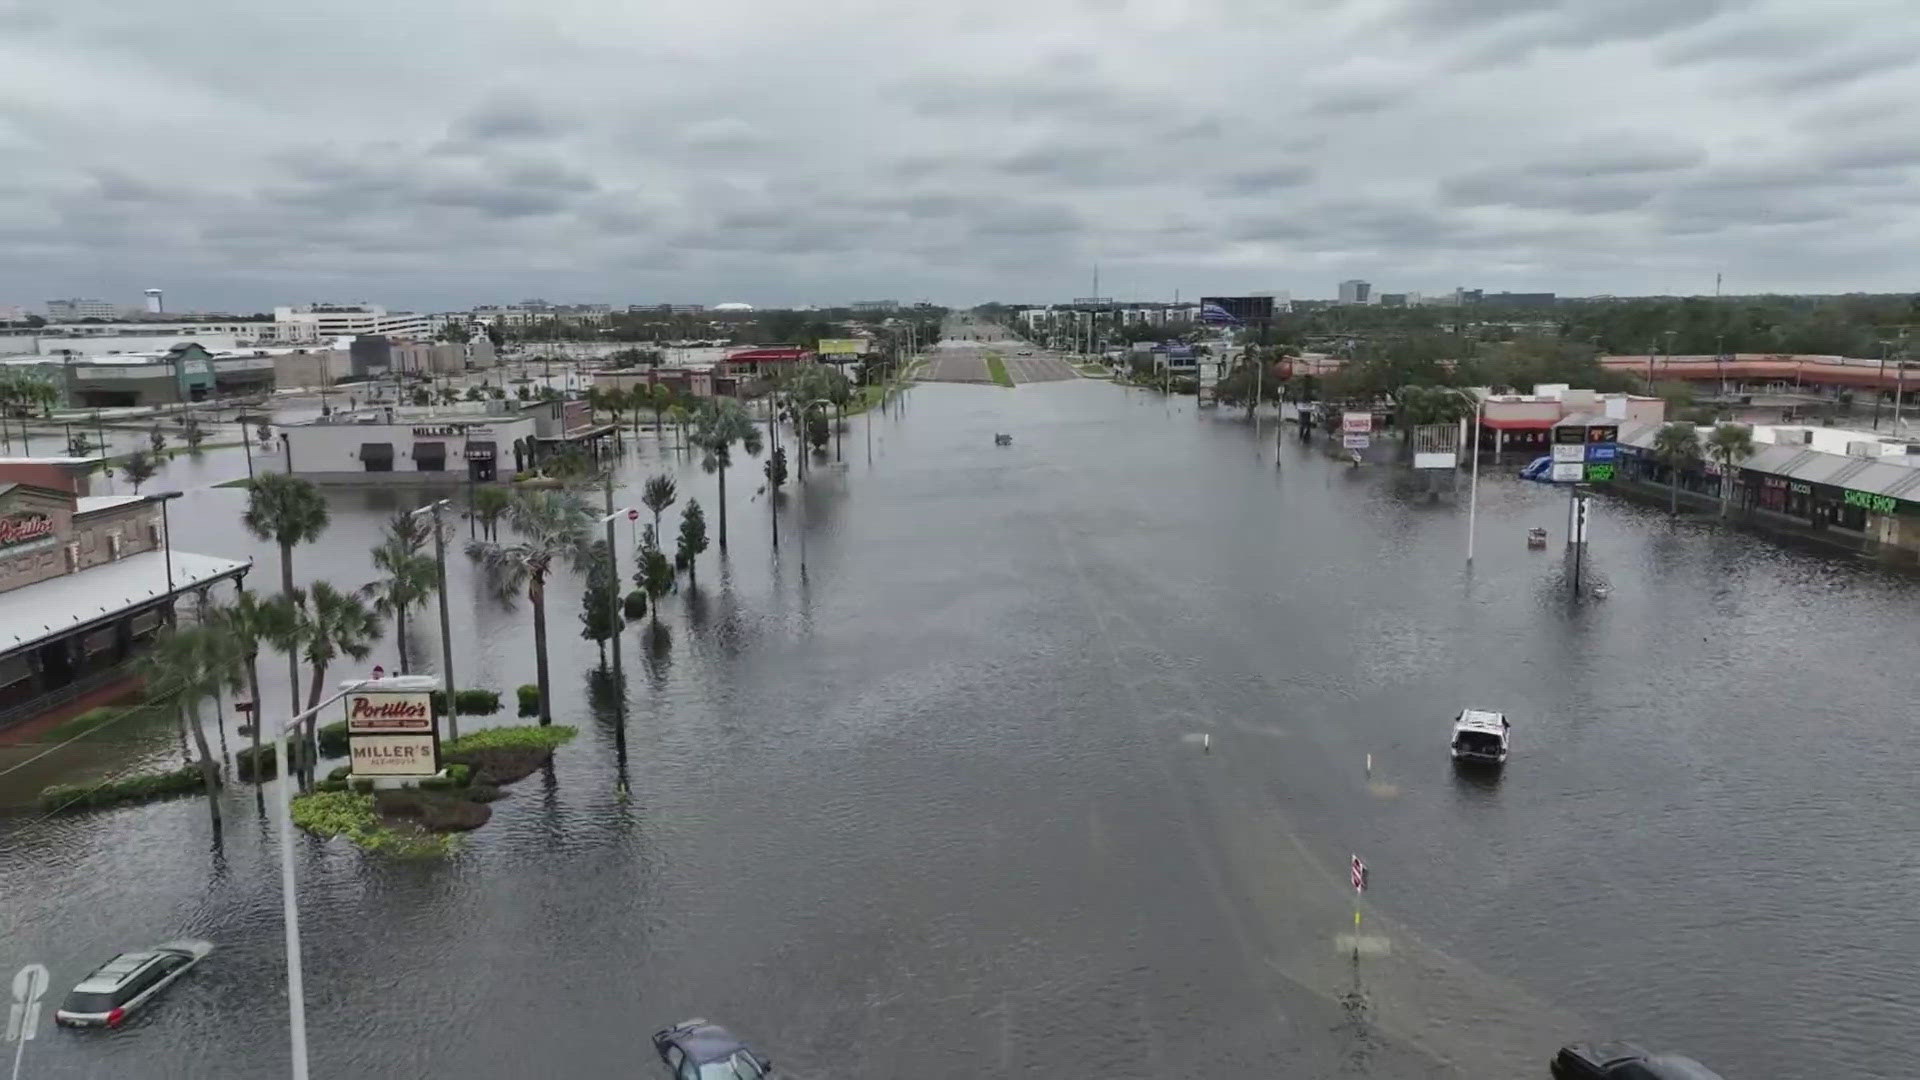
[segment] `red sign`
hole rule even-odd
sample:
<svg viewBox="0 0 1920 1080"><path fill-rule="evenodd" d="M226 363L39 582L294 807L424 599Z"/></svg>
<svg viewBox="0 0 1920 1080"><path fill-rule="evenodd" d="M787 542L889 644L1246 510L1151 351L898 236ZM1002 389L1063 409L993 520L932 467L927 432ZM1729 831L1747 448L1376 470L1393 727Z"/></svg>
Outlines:
<svg viewBox="0 0 1920 1080"><path fill-rule="evenodd" d="M378 681L384 677L384 667L380 665L375 665L372 670L371 678Z"/></svg>
<svg viewBox="0 0 1920 1080"><path fill-rule="evenodd" d="M1351 858L1350 876L1352 884L1356 892L1364 892L1367 880L1368 869L1357 854Z"/></svg>
<svg viewBox="0 0 1920 1080"><path fill-rule="evenodd" d="M27 514L0 519L0 547L15 545L49 536L54 532L54 521L44 514Z"/></svg>
<svg viewBox="0 0 1920 1080"><path fill-rule="evenodd" d="M630 522L638 520L639 514L638 510L630 508L627 513L627 516Z"/></svg>
<svg viewBox="0 0 1920 1080"><path fill-rule="evenodd" d="M429 694L416 692L369 692L351 693L347 698L347 722L350 735L373 733L431 733L433 725Z"/></svg>

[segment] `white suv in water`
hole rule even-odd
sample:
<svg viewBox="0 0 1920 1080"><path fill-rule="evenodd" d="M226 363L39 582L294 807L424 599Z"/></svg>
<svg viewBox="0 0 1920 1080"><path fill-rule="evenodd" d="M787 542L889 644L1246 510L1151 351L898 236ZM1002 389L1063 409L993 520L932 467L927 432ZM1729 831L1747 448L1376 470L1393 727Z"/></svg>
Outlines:
<svg viewBox="0 0 1920 1080"><path fill-rule="evenodd" d="M120 954L90 974L71 991L53 1016L60 1025L118 1027L127 1017L152 1000L157 994L214 950L212 943L195 939L180 939L159 944L150 950Z"/></svg>

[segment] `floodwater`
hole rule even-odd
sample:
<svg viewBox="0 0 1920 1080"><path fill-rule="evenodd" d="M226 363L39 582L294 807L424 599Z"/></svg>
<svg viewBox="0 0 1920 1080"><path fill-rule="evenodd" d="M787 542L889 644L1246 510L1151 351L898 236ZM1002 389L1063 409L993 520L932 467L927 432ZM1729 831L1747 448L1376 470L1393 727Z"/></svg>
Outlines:
<svg viewBox="0 0 1920 1080"><path fill-rule="evenodd" d="M1482 479L1477 561L1464 568L1464 505L1386 467L1350 468L1228 413L1084 380L1017 388L921 385L892 413L850 425L842 470L822 465L782 508L776 561L756 463L742 459L729 482L732 551L666 604L659 635L625 634L625 770L592 644L577 638L578 582L559 580L548 598L558 718L582 729L548 773L521 781L462 853L445 862L395 861L304 838L297 852L315 1077L649 1075L647 1032L695 1014L728 1023L799 1078L1046 1076L1537 1077L1560 1041L1615 1036L1694 1054L1730 1077L1909 1077L1920 1029L1920 932L1910 915L1920 806L1904 653L1918 596L1912 578L1600 500L1587 574L1611 592L1574 602L1563 570L1564 496L1490 468ZM224 846L210 847L205 804L194 800L42 821L26 808L0 818L0 973L38 959L62 989L113 951L187 933L220 943L211 960L120 1033L41 1031L23 1076L259 1077L282 1069L286 1046L276 848L245 787L234 788ZM452 561L457 676L506 691L533 678L529 615L483 596L461 556ZM417 497L390 489L333 492L334 526L295 556L297 577L360 585L380 519ZM257 560L256 586L274 588L278 556L235 526L244 491L195 487L172 507L180 547ZM1446 756L1449 716L1464 704L1505 710L1516 724L1515 755L1502 776L1455 773ZM618 506L650 471L671 468L717 526L713 479L644 435L628 456ZM1357 852L1372 869L1357 943L1346 862ZM1524 548L1534 524L1554 533L1547 553ZM414 640L437 658L431 610Z"/></svg>

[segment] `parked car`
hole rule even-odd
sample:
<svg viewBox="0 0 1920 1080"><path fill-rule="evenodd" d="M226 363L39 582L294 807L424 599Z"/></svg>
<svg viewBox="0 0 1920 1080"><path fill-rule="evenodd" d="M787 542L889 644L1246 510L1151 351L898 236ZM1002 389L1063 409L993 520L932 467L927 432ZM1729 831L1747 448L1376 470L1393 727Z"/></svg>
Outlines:
<svg viewBox="0 0 1920 1080"><path fill-rule="evenodd" d="M84 978L70 992L53 1015L57 1024L80 1027L119 1027L127 1017L152 1001L160 992L212 952L215 946L205 940L181 939L163 943L145 951L120 954Z"/></svg>
<svg viewBox="0 0 1920 1080"><path fill-rule="evenodd" d="M1693 1059L1678 1055L1654 1054L1634 1044L1625 1042L1605 1042L1596 1044L1577 1043L1564 1046L1551 1062L1550 1071L1554 1080L1723 1080L1719 1075Z"/></svg>
<svg viewBox="0 0 1920 1080"><path fill-rule="evenodd" d="M657 1052L675 1080L756 1080L772 1076L772 1060L758 1057L727 1029L696 1017L654 1034L653 1041Z"/></svg>

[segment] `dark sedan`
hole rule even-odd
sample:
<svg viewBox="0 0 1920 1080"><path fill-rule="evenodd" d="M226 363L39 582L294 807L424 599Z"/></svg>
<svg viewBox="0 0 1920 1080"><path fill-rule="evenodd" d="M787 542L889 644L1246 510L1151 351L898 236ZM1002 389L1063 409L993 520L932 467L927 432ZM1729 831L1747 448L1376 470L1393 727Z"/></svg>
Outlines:
<svg viewBox="0 0 1920 1080"><path fill-rule="evenodd" d="M1654 1054L1634 1044L1622 1042L1576 1043L1563 1047L1552 1061L1550 1071L1554 1080L1724 1080L1719 1075L1693 1059L1678 1055Z"/></svg>
<svg viewBox="0 0 1920 1080"><path fill-rule="evenodd" d="M653 1040L657 1052L675 1080L758 1080L773 1077L771 1060L758 1057L725 1028L700 1019L692 1019L655 1034Z"/></svg>

